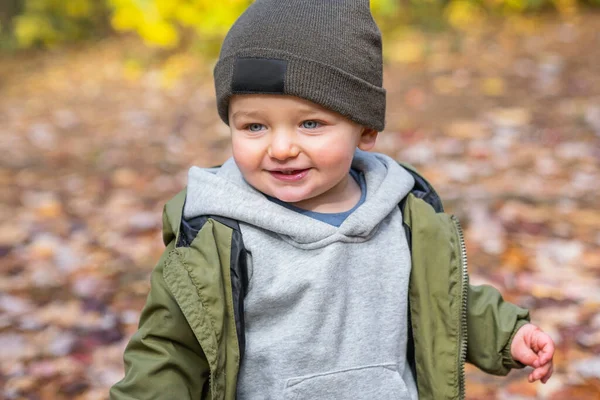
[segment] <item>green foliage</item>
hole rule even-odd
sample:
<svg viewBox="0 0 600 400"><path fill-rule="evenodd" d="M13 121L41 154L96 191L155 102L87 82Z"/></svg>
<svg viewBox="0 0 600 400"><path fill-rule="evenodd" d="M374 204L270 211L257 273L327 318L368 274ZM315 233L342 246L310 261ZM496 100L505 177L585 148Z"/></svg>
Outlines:
<svg viewBox="0 0 600 400"><path fill-rule="evenodd" d="M4 16L0 34L9 35L23 48L38 46L50 47L60 43L86 38L98 32L101 26L110 25L116 32L132 32L140 36L146 44L163 48L173 48L196 38L209 43L221 38L235 20L253 0L26 0L12 0L12 9L0 4L0 15L12 13L17 15ZM449 26L459 29L480 24L489 15L503 16L536 12L543 10L554 10L562 14L569 15L576 13L581 6L600 6L600 0L371 0L372 13L384 32L411 24L436 29Z"/></svg>
<svg viewBox="0 0 600 400"><path fill-rule="evenodd" d="M81 39L88 37L92 32L103 3L92 0L25 0L22 13L12 19L13 34L20 47L30 47L40 45L48 47L66 41Z"/></svg>

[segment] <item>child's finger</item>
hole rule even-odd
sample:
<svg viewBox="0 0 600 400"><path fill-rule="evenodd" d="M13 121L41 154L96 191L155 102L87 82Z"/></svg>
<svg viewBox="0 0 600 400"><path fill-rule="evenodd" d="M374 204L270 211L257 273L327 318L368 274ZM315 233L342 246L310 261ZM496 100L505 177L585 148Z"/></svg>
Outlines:
<svg viewBox="0 0 600 400"><path fill-rule="evenodd" d="M541 382L545 384L552 375L553 373L553 365L551 365L551 366L548 373L542 377Z"/></svg>
<svg viewBox="0 0 600 400"><path fill-rule="evenodd" d="M542 365L546 364L547 362L551 360L554 353L554 343L547 335L543 335L547 337L547 340L541 340L539 343L540 347L540 351L538 352L539 360L539 364Z"/></svg>
<svg viewBox="0 0 600 400"><path fill-rule="evenodd" d="M552 363L548 363L536 369L530 374L530 382L532 382L543 378L547 376L550 371L552 367Z"/></svg>
<svg viewBox="0 0 600 400"><path fill-rule="evenodd" d="M541 376L540 371L539 373L540 368L536 368L530 373L528 378L529 382L534 382L538 380Z"/></svg>

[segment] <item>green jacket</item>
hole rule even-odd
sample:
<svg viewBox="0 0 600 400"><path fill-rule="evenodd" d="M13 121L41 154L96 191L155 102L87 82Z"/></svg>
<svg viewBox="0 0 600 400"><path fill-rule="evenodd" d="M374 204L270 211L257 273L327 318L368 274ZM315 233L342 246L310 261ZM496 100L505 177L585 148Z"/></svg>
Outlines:
<svg viewBox="0 0 600 400"><path fill-rule="evenodd" d="M185 190L166 204L163 215L163 240L167 248L151 276L151 289L136 332L125 350L125 378L112 387L110 397L114 400L137 399L235 399L238 371L244 352L243 298L246 288L245 265L246 255L238 222L218 217L204 216L188 221L182 220ZM469 362L491 374L506 375L511 368L523 367L510 356L510 344L516 331L530 319L527 311L504 301L497 290L489 286L471 286L468 281L466 252L461 228L456 218L444 213L439 198L431 186L415 172L408 168L416 180L413 190L400 204L412 257L412 265L409 289L409 335L408 359L416 378L420 400L464 399L465 393L464 363Z"/></svg>

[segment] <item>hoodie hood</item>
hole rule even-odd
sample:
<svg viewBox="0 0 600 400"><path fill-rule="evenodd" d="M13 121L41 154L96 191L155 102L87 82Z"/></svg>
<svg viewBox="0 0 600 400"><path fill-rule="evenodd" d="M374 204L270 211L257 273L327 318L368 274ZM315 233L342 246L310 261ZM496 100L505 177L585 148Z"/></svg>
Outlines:
<svg viewBox="0 0 600 400"><path fill-rule="evenodd" d="M298 247L313 248L325 246L335 241L358 242L368 240L380 224L410 191L414 184L414 177L391 158L385 155L357 150L352 165L354 169L363 172L366 181L367 193L365 202L354 211L338 228L323 222L290 210L269 200L245 181L233 158L228 159L220 168L205 169L193 167L189 170L187 195L184 210L184 218L188 219L202 215L211 215L229 218L272 232Z"/></svg>

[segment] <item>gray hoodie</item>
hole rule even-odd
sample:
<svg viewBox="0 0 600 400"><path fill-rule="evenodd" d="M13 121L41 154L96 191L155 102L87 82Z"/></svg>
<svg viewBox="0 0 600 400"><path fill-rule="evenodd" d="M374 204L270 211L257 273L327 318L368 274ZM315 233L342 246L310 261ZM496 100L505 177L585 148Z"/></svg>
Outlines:
<svg viewBox="0 0 600 400"><path fill-rule="evenodd" d="M407 330L407 303L410 268L410 254L402 225L402 218L398 204L414 185L413 177L388 156L356 151L352 167L364 173L367 189L366 200L340 226L336 227L293 211L268 200L264 195L246 183L234 161L230 159L219 169L190 168L184 218L202 215L218 215L238 220L249 256L248 265L249 287L244 301L246 337L246 351L238 379L238 399L418 399L416 386L406 360Z"/></svg>

